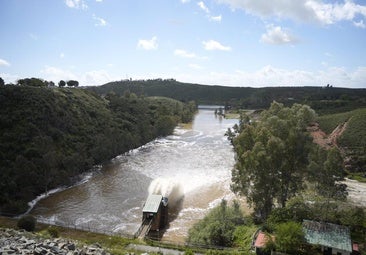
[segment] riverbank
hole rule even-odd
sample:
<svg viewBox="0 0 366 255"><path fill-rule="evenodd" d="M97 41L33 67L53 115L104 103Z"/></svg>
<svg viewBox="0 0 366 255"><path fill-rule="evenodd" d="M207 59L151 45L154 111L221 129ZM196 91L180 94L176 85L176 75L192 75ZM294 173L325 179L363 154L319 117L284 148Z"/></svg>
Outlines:
<svg viewBox="0 0 366 255"><path fill-rule="evenodd" d="M36 234L27 232L20 230L11 229L5 228L0 228L0 254L33 254L37 255L50 254L71 254L75 255L77 254L100 255L110 255L110 253L103 249L101 245L97 243L90 245L82 244L76 241L62 238L44 238Z"/></svg>
<svg viewBox="0 0 366 255"><path fill-rule="evenodd" d="M36 223L36 228L34 232L27 232L23 230L18 230L16 226L17 224L17 219L0 216L0 254L30 254L41 255L46 254L50 255L57 254L79 255L77 254L89 255L132 254L186 254L185 247L181 246L164 245L164 247L149 245L141 240L129 239L117 236L112 236L73 229L58 227L40 223ZM57 230L59 237L55 238L51 237L48 230L51 227Z"/></svg>
<svg viewBox="0 0 366 255"><path fill-rule="evenodd" d="M47 248L47 246L50 246L49 243L57 243L57 248L62 249L63 244L74 244L76 250L77 246L80 252L84 251L84 254L89 254L85 252L95 249L102 254L108 255L109 253L118 254L125 254L129 252L125 247L131 243L135 243L135 240L125 238L116 236L112 236L73 229L52 226L57 232L59 236L58 238L51 238L48 230L52 225L37 223L34 233L17 230L17 219L0 216L0 241L0 247L3 248L4 244L12 244L11 246L15 247L15 246L22 250L33 250L37 247L41 249ZM22 239L27 242L19 243L17 242ZM25 244L33 245L28 247L23 246ZM55 245L51 246L55 248Z"/></svg>

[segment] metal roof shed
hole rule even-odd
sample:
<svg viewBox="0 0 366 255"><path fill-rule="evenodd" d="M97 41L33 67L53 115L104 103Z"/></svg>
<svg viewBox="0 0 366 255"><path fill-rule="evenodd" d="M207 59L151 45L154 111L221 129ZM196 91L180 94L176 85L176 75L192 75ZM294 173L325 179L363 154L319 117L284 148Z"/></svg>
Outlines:
<svg viewBox="0 0 366 255"><path fill-rule="evenodd" d="M158 212L160 205L162 201L163 197L162 195L157 195L151 194L153 195L149 195L149 196L147 199L143 208L143 212L156 213Z"/></svg>
<svg viewBox="0 0 366 255"><path fill-rule="evenodd" d="M329 251L329 254L350 254L352 251L352 245L350 235L350 231L348 227L329 223L312 221L308 220L303 220L303 227L305 235L305 239L306 239L308 243L313 244L321 245L322 246Z"/></svg>

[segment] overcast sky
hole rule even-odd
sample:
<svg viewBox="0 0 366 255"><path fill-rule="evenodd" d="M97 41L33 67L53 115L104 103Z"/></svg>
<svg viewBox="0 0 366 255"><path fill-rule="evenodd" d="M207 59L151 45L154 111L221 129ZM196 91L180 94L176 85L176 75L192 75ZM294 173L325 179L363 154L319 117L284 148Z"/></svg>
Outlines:
<svg viewBox="0 0 366 255"><path fill-rule="evenodd" d="M125 79L175 78L179 81L214 85L259 87L268 86L324 86L328 84L339 87L366 88L366 1L346 0L331 1L321 0L142 0L0 0L0 76L7 82L14 82L19 78L36 77L54 81L76 79L83 85L100 85L110 81Z"/></svg>

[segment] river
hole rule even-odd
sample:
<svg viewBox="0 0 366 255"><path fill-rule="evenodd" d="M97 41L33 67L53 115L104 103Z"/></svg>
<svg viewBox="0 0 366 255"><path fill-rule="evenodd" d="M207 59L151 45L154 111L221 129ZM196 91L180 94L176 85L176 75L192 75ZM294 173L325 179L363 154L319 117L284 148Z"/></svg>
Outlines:
<svg viewBox="0 0 366 255"><path fill-rule="evenodd" d="M168 230L164 233L163 240L178 242L183 242L187 235L188 229L199 219L203 218L209 209L220 203L223 198L231 200L234 196L230 189L231 170L234 164L234 153L230 144L224 135L225 131L238 121L225 119L215 116L213 110L205 109L200 109L193 122L192 129L176 128L173 135L155 140L139 148L117 157L101 167L87 182L53 194L39 201L30 212L41 221L46 220L59 224L90 228L101 231L110 231L123 234L134 234L141 222L143 204L149 193L149 186L153 181L163 189L168 190L173 186L180 187L174 191L178 197L184 196L179 208L171 218Z"/></svg>

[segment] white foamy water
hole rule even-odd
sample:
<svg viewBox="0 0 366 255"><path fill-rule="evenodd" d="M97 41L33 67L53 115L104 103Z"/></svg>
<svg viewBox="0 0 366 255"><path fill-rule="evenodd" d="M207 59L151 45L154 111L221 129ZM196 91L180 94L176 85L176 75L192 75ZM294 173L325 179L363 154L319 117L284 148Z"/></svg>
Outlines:
<svg viewBox="0 0 366 255"><path fill-rule="evenodd" d="M184 241L189 227L206 214L208 210L219 203L224 198L230 199L234 197L229 188L232 168L234 164L234 154L231 146L224 135L227 129L232 126L238 121L216 118L212 110L200 110L194 121L192 130L177 128L174 135L158 139L128 153L117 157L108 164L104 165L99 173L95 175L87 182L51 195L37 203L31 213L42 219L78 226L86 227L119 233L134 234L141 222L143 204L149 193L149 189L161 192L178 195L176 199L183 196L180 210L176 212L171 219L169 228L164 235L164 239L178 241Z"/></svg>

